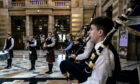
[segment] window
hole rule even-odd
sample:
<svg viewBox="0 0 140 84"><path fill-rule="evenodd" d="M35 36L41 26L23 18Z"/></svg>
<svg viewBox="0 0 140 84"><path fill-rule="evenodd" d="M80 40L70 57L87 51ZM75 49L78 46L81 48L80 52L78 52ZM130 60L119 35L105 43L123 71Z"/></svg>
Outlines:
<svg viewBox="0 0 140 84"><path fill-rule="evenodd" d="M0 1L0 8L3 8L3 1Z"/></svg>

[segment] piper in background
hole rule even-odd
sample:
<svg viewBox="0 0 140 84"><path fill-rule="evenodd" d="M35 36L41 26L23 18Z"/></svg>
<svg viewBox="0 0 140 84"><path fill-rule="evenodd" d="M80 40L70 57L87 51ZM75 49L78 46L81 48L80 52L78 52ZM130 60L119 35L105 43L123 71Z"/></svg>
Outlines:
<svg viewBox="0 0 140 84"><path fill-rule="evenodd" d="M35 70L35 63L37 59L37 54L36 50L37 42L33 37L34 36L30 36L28 41L27 42L27 48L31 51L29 53L29 57L31 64L30 72L32 70Z"/></svg>
<svg viewBox="0 0 140 84"><path fill-rule="evenodd" d="M43 46L43 48L46 48L48 52L46 53L47 55L46 60L48 63L49 70L45 73L47 74L49 74L53 73L52 70L53 66L53 62L55 62L55 51L54 53L55 39L53 37L51 32L48 32L48 39L47 37Z"/></svg>

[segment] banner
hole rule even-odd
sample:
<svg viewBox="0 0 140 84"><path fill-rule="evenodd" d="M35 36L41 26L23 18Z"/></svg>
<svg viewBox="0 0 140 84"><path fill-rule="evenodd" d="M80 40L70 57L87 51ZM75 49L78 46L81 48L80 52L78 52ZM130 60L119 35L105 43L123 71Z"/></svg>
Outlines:
<svg viewBox="0 0 140 84"><path fill-rule="evenodd" d="M119 54L121 58L127 58L127 53L128 39L128 31L126 30L121 30L120 33L120 38L119 42L120 40L119 45L120 43L119 48Z"/></svg>

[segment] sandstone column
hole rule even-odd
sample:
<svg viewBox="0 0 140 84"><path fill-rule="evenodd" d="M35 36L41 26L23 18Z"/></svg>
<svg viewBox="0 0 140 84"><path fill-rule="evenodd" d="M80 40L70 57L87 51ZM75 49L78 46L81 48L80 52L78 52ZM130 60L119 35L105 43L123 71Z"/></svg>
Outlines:
<svg viewBox="0 0 140 84"><path fill-rule="evenodd" d="M49 15L48 28L48 32L52 32L53 34L54 30L54 16L53 15Z"/></svg>
<svg viewBox="0 0 140 84"><path fill-rule="evenodd" d="M31 25L32 25L32 21L31 16L30 18L28 14L26 17L26 37L31 36L29 35L33 35L33 29Z"/></svg>

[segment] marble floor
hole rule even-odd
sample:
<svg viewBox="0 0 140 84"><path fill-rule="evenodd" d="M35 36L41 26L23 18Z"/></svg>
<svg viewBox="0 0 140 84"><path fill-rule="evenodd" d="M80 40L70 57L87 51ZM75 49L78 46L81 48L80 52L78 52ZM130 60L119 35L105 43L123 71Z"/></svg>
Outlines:
<svg viewBox="0 0 140 84"><path fill-rule="evenodd" d="M48 66L46 60L47 59L43 56L39 56L37 61L36 62L36 69L32 71L29 71L30 67L30 62L28 58L28 56L24 56L20 57L17 56L13 58L12 68L8 69L4 69L4 68L7 64L7 61L6 60L2 61L0 61L0 84L55 84L59 84L59 82L61 79L61 82L67 82L64 80L66 80L61 73L59 67L60 62L65 59L65 55L63 54L57 54L56 57L56 62L54 62L53 73L51 74L45 74L46 71L48 71ZM52 81L48 81L46 80L54 80ZM60 83L60 84L64 84L65 83ZM57 83L54 81L58 81ZM37 82L35 81L36 79L37 81ZM54 82L56 83L52 83L53 82ZM29 82L26 82L27 81ZM32 82L33 80L33 83Z"/></svg>
<svg viewBox="0 0 140 84"><path fill-rule="evenodd" d="M0 84L66 84L67 81L66 80L61 73L59 67L60 62L65 59L65 54L64 54L60 52L56 52L56 62L54 62L53 73L51 74L46 74L44 73L48 70L48 66L46 62L46 58L44 57L45 53L42 53L42 55L40 55L40 50L39 53L38 60L36 62L36 69L33 71L29 71L30 67L30 62L28 58L28 53L24 51L25 52L19 53L20 52L16 53L15 51L15 57L13 59L12 68L10 69L4 69L5 65L6 67L7 62L6 60L2 61L0 61ZM136 68L138 66L140 66L140 62L138 61L126 61L125 59L121 59L121 63L122 69L128 69L128 70ZM76 79L74 82L77 83Z"/></svg>
<svg viewBox="0 0 140 84"><path fill-rule="evenodd" d="M48 69L47 62L46 64L46 59L45 57L39 58L38 59L36 62L36 69L32 71L29 71L30 67L30 60L29 62L28 58L23 58L25 59L21 58L13 58L13 61L12 68L8 69L4 69L4 68L7 64L5 63L8 61L0 61L0 78L18 78L16 77L21 78L26 78L35 77L33 78L40 77L38 78L46 77L50 78L51 77L56 78L54 77L58 78L61 78L62 76L60 72L60 71L59 67L58 67L61 61L64 60L65 56L63 55L58 55L57 59L56 57L56 62L54 63L53 72L52 74L48 75L48 74L46 75L45 73Z"/></svg>

